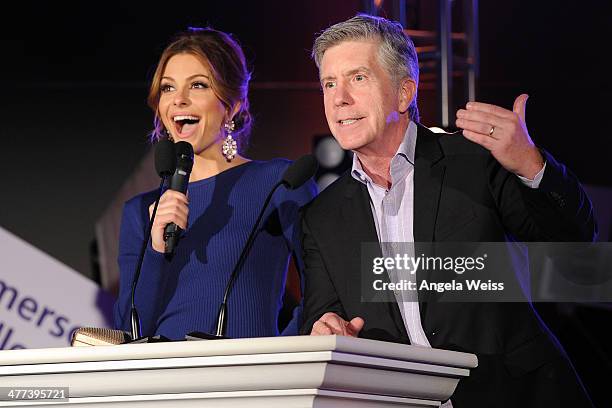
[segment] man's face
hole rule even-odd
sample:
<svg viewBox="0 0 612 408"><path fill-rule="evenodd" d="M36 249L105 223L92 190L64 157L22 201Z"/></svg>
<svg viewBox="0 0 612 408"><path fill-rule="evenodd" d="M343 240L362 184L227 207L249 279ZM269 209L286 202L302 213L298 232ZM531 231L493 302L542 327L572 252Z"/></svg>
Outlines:
<svg viewBox="0 0 612 408"><path fill-rule="evenodd" d="M400 109L406 102L400 96L399 86L395 86L390 76L380 63L378 55L379 41L373 40L362 40L358 41L346 41L327 49L323 55L320 67L321 84L323 89L325 112L329 128L343 149L365 153L386 150L383 143L389 143L391 139L388 136L399 127L398 122Z"/></svg>

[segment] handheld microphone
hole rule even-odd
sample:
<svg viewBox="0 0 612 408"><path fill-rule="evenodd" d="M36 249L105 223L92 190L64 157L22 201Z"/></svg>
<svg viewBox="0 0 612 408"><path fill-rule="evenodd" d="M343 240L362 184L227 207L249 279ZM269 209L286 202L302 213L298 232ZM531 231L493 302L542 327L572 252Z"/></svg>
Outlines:
<svg viewBox="0 0 612 408"><path fill-rule="evenodd" d="M176 169L170 181L169 189L177 191L185 194L187 190L190 174L193 166L194 156L193 148L191 144L185 141L181 141L174 144L176 151ZM169 223L164 229L165 251L165 256L172 256L182 231L180 227L173 223Z"/></svg>
<svg viewBox="0 0 612 408"><path fill-rule="evenodd" d="M259 224L272 197L277 188L283 185L289 190L293 190L302 186L306 181L314 176L318 168L318 163L314 156L307 155L300 158L290 165L285 171L281 179L272 189L268 195L252 229L246 243L234 268L231 273L225 289L223 299L217 317L216 338L225 338L227 327L227 303L233 284L239 273L253 244Z"/></svg>
<svg viewBox="0 0 612 408"><path fill-rule="evenodd" d="M174 143L168 140L163 140L157 143L155 150L155 167L157 172L161 179L157 197L149 224L144 237L132 284L131 293L131 330L132 340L140 339L142 336L140 321L135 304L135 292L141 270L146 248L150 239L152 227L164 185L167 177L171 175L175 172L177 161L177 157L175 151Z"/></svg>

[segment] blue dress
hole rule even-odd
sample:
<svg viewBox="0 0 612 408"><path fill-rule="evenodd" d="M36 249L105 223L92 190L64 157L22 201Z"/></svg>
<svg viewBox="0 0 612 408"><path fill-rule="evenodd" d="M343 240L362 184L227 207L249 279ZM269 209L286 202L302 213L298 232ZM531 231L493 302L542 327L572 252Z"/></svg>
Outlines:
<svg viewBox="0 0 612 408"><path fill-rule="evenodd" d="M188 227L182 236L170 262L148 244L136 292L136 305L141 321L143 335L147 336L160 334L169 338L179 340L192 331L214 333L217 314L228 278L235 265L267 195L291 162L282 158L265 162L253 161L231 168L213 177L190 183L188 187L189 205ZM276 191L265 213L248 256L234 284L228 303L227 336L231 338L271 336L278 335L278 315L281 308L288 264L293 253L301 272L302 268L298 226L299 209L316 195L316 184L310 179L303 187L291 191L282 186ZM155 201L156 191L135 196L125 203L122 217L119 246L120 290L114 313L116 327L130 332L130 304L131 286L139 253L148 223L148 206ZM296 334L300 324L298 313L282 333L287 335Z"/></svg>

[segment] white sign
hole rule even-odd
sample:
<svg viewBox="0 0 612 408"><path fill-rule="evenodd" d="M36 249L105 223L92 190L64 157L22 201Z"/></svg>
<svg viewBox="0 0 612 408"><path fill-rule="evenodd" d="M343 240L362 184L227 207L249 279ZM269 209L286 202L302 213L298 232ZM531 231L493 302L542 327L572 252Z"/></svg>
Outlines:
<svg viewBox="0 0 612 408"><path fill-rule="evenodd" d="M113 297L101 289L92 281L26 242L0 227L0 350L27 348L65 347L70 344L72 332L80 327L111 327Z"/></svg>

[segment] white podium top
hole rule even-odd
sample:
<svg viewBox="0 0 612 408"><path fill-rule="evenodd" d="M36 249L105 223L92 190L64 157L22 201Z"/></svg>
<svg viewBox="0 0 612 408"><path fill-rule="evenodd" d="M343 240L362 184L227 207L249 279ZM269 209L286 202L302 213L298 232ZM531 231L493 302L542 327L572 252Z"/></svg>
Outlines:
<svg viewBox="0 0 612 408"><path fill-rule="evenodd" d="M390 359L408 362L423 363L469 369L477 367L477 357L473 354L437 349L341 336L290 336L286 337L254 338L219 340L180 341L144 344L129 344L110 346L54 348L0 351L0 375L4 374L8 366L21 365L131 360L194 357L297 353L326 351Z"/></svg>

